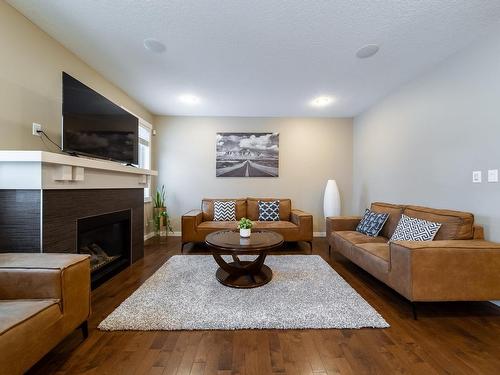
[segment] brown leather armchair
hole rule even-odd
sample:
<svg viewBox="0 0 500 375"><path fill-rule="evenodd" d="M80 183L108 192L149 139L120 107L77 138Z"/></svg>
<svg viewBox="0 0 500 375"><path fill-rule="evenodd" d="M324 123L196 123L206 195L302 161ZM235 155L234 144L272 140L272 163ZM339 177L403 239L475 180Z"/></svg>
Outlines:
<svg viewBox="0 0 500 375"><path fill-rule="evenodd" d="M5 253L0 255L0 374L23 374L60 342L64 337L80 326L85 338L88 334L87 320L90 314L90 263L88 255L68 254L50 254L28 253L17 254Z"/></svg>
<svg viewBox="0 0 500 375"><path fill-rule="evenodd" d="M279 199L280 203L280 221L258 221L259 214L258 209L258 200L267 201L276 200L273 198L242 198L238 199L216 199L219 200L234 200L236 203L236 220L246 217L254 222L254 229L269 230L277 232L283 235L285 241L291 242L300 241L304 241L308 243L312 250L313 228L313 219L312 215L300 210L292 209L291 199ZM227 229L236 229L237 225L237 221L213 221L214 213L213 208L215 199L202 199L201 210L193 210L183 215L181 219L182 233L182 249L188 242L204 242L207 234L215 231Z"/></svg>

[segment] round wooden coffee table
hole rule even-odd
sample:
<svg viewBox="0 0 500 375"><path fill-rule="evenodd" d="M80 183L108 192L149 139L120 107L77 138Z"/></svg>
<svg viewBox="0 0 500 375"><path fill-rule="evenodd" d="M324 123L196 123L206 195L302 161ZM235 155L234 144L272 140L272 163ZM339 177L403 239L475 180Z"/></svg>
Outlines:
<svg viewBox="0 0 500 375"><path fill-rule="evenodd" d="M236 288L252 288L261 286L269 282L272 278L272 270L264 264L265 259L269 251L281 247L283 243L283 236L275 232L267 231L252 231L250 238L241 238L238 231L224 230L211 233L207 235L205 241L211 251L213 256L219 267L216 273L217 280L224 285ZM245 254L258 255L256 259L251 261L240 260L238 256ZM226 262L222 257L223 254L228 254L232 256L233 262Z"/></svg>

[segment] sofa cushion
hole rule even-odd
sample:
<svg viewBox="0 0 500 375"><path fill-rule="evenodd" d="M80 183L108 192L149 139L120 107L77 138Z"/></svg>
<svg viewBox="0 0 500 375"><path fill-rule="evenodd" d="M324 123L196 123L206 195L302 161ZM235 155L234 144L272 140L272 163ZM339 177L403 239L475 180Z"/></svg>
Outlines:
<svg viewBox="0 0 500 375"><path fill-rule="evenodd" d="M383 282L387 282L390 268L389 255L389 245L386 243L366 243L364 244L360 244L352 245L349 259L362 268Z"/></svg>
<svg viewBox="0 0 500 375"><path fill-rule="evenodd" d="M379 234L384 237L389 238L391 237L400 219L402 214L405 207L404 205L399 205L380 202L374 202L371 206L371 211L379 213L388 213L389 215L387 220Z"/></svg>
<svg viewBox="0 0 500 375"><path fill-rule="evenodd" d="M267 202L272 201L279 200L279 215L281 221L290 221L291 207L291 199L261 198L247 198L247 216L250 220L255 221L259 220L259 212L258 201L265 201Z"/></svg>
<svg viewBox="0 0 500 375"><path fill-rule="evenodd" d="M274 231L283 235L285 241L298 241L302 240L301 236L300 227L293 223L288 221L254 221L253 224L252 230L269 230ZM228 229L229 230L237 230L237 221L204 221L197 228L197 236L199 236L199 241L204 241L206 235L215 231Z"/></svg>
<svg viewBox="0 0 500 375"><path fill-rule="evenodd" d="M373 237L360 233L356 231L339 231L332 234L338 236L347 241L353 244L366 243L387 243L388 239L382 236Z"/></svg>
<svg viewBox="0 0 500 375"><path fill-rule="evenodd" d="M372 255L376 256L388 262L389 262L390 256L390 248L388 243L365 243L361 244L357 244L356 247L360 248L366 251Z"/></svg>
<svg viewBox="0 0 500 375"><path fill-rule="evenodd" d="M408 216L434 222L443 224L433 240L465 240L473 238L473 230L474 218L473 214L466 212L430 208L418 206L407 206L404 211L404 214Z"/></svg>
<svg viewBox="0 0 500 375"><path fill-rule="evenodd" d="M391 242L396 241L432 241L438 232L442 224L421 219L410 217L403 214L392 236L389 241Z"/></svg>
<svg viewBox="0 0 500 375"><path fill-rule="evenodd" d="M208 229L218 229L216 230L232 229L237 230L237 221L204 221L198 225L197 229L201 230Z"/></svg>
<svg viewBox="0 0 500 375"><path fill-rule="evenodd" d="M254 221L253 224L254 224L253 228L256 229L270 230L277 229L286 229L299 230L299 227L295 224L289 221Z"/></svg>
<svg viewBox="0 0 500 375"><path fill-rule="evenodd" d="M205 221L210 221L214 220L214 201L235 201L236 211L236 221L247 215L247 205L246 200L241 198L233 199L212 199L206 198L202 200L201 209L203 213L202 220Z"/></svg>
<svg viewBox="0 0 500 375"><path fill-rule="evenodd" d="M226 201L214 200L214 221L236 221L236 201Z"/></svg>
<svg viewBox="0 0 500 375"><path fill-rule="evenodd" d="M260 201L258 202L259 208L259 221L279 221L279 200L274 200L276 201L270 201L268 202L264 201Z"/></svg>
<svg viewBox="0 0 500 375"><path fill-rule="evenodd" d="M42 324L47 324L56 321L62 317L62 313L59 304L60 300L56 299L45 299L43 300L0 300L0 335L4 334L7 331L14 328L18 325L39 315L43 320Z"/></svg>
<svg viewBox="0 0 500 375"><path fill-rule="evenodd" d="M252 230L267 230L274 231L280 234L284 237L286 241L296 241L300 240L300 227L293 223L289 221L254 221L254 225Z"/></svg>
<svg viewBox="0 0 500 375"><path fill-rule="evenodd" d="M365 234L372 237L377 237L389 216L389 213L377 213L370 210L366 208L364 216L356 228L356 231L360 233Z"/></svg>

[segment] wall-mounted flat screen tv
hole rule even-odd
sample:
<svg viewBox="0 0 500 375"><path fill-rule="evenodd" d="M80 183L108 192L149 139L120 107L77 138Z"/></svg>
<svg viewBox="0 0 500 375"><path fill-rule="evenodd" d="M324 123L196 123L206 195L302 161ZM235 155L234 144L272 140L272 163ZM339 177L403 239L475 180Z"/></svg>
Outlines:
<svg viewBox="0 0 500 375"><path fill-rule="evenodd" d="M136 165L138 164L138 118L74 78L63 71L63 100L62 111L63 116L62 147L65 152L83 155Z"/></svg>

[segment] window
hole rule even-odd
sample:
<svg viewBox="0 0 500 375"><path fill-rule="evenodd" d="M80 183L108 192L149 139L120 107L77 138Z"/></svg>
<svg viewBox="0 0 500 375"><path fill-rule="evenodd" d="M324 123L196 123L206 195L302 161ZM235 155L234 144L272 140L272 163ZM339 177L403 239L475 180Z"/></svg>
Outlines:
<svg viewBox="0 0 500 375"><path fill-rule="evenodd" d="M152 126L148 123L140 119L139 126L139 167L145 169L151 169L151 140ZM144 201L151 201L151 193L150 180L148 186L144 188Z"/></svg>

